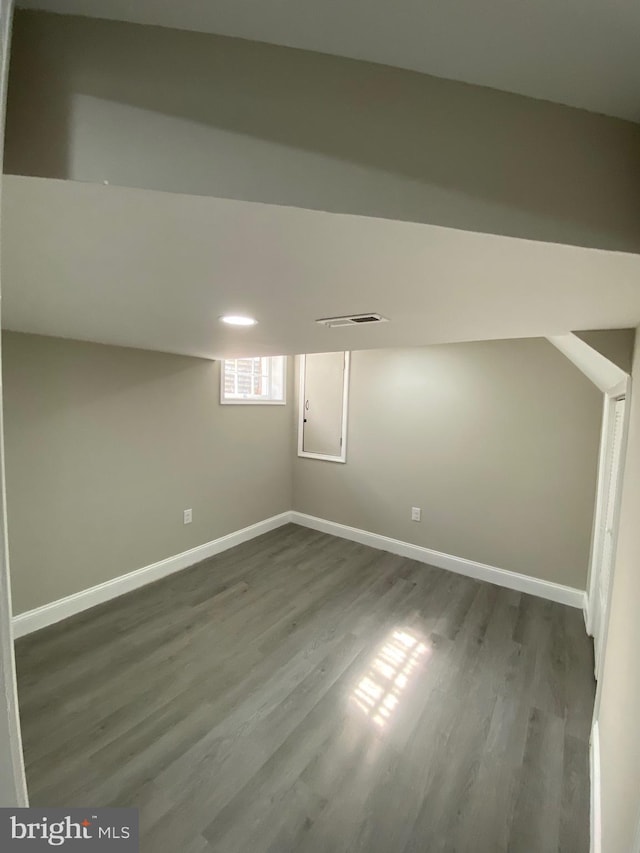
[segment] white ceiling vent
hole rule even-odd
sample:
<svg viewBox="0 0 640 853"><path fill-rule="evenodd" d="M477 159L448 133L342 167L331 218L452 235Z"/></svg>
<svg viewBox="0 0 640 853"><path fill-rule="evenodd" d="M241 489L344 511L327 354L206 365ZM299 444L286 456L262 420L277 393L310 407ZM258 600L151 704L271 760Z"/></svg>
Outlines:
<svg viewBox="0 0 640 853"><path fill-rule="evenodd" d="M352 315L339 317L325 318L316 320L317 323L331 328L335 327L359 325L372 324L384 322L388 322L388 319L376 313L365 313L367 314Z"/></svg>

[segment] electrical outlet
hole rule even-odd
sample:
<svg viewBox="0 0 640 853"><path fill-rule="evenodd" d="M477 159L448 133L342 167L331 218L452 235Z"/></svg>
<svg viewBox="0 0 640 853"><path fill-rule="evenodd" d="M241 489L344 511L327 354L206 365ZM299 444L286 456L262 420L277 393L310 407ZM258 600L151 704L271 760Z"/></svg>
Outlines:
<svg viewBox="0 0 640 853"><path fill-rule="evenodd" d="M411 520L417 522L421 521L421 508L417 507L412 507L411 510Z"/></svg>
<svg viewBox="0 0 640 853"><path fill-rule="evenodd" d="M186 524L190 524L192 521L192 510L190 507L189 509L185 509L183 515L183 522L186 526Z"/></svg>

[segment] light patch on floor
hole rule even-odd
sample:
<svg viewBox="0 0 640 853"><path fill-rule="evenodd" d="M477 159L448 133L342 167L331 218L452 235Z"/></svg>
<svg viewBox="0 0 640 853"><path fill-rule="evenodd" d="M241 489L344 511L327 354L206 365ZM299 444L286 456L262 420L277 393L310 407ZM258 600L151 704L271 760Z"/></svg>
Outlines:
<svg viewBox="0 0 640 853"><path fill-rule="evenodd" d="M416 669L428 654L429 648L420 636L405 628L398 628L393 630L374 658L366 674L361 678L353 692L352 700L368 718L381 728L389 722L407 687L415 674Z"/></svg>

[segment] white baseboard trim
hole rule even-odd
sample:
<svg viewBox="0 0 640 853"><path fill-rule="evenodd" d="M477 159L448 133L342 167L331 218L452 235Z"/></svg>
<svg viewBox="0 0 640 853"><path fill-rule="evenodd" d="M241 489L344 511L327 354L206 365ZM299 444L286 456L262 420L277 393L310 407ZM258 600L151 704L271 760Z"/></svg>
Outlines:
<svg viewBox="0 0 640 853"><path fill-rule="evenodd" d="M13 617L12 626L14 639L26 635L184 569L290 522L353 541L473 578L578 608L586 608L586 595L584 591L483 564L377 534L294 511L287 511L178 554L100 584Z"/></svg>
<svg viewBox="0 0 640 853"><path fill-rule="evenodd" d="M591 797L590 804L590 853L601 853L601 781L600 758L599 727L597 719L593 725L590 740L589 754L590 764Z"/></svg>
<svg viewBox="0 0 640 853"><path fill-rule="evenodd" d="M103 603L193 565L286 524L291 521L291 513L287 511L178 554L92 587L13 617L12 624L14 638L20 637L55 623L90 608Z"/></svg>
<svg viewBox="0 0 640 853"><path fill-rule="evenodd" d="M293 523L353 541L473 578L577 608L584 608L586 595L585 591L454 556L385 536L294 511L290 515Z"/></svg>

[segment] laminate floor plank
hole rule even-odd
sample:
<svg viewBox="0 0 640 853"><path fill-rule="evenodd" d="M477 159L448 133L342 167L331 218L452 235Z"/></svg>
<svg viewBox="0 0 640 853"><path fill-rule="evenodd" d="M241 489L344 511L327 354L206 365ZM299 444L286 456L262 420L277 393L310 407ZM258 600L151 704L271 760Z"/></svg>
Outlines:
<svg viewBox="0 0 640 853"><path fill-rule="evenodd" d="M174 575L17 641L16 652L26 768L31 803L44 806L138 806L143 853L436 853L587 853L589 829L588 736L594 697L593 652L580 612L307 529L290 524Z"/></svg>

